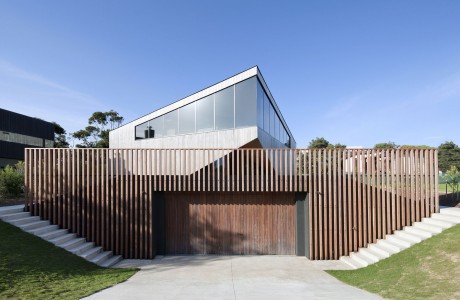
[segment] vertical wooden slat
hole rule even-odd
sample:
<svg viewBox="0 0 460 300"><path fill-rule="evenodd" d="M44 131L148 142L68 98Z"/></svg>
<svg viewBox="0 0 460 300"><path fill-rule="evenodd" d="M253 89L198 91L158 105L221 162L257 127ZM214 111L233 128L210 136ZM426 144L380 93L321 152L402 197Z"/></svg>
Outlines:
<svg viewBox="0 0 460 300"><path fill-rule="evenodd" d="M382 189L380 184L381 174L382 155L382 151L376 151L376 190L377 198L376 196L377 208L376 212L377 218L376 217L377 221L376 220L377 228L377 239L379 239L383 238L382 231L382 218L381 199Z"/></svg>
<svg viewBox="0 0 460 300"><path fill-rule="evenodd" d="M371 150L370 152L371 172L371 180L372 180L370 184L372 191L372 206L371 204L372 210L372 242L375 243L377 239L377 203L376 196L377 198L376 191L376 155L375 150Z"/></svg>
<svg viewBox="0 0 460 300"><path fill-rule="evenodd" d="M366 150L365 159L365 175L366 181L365 179L366 185L366 203L367 209L366 214L367 218L365 226L367 229L367 238L366 243L372 243L372 209L371 189L370 180L371 171L370 173L371 167L371 150Z"/></svg>
<svg viewBox="0 0 460 300"><path fill-rule="evenodd" d="M338 152L336 148L333 151L333 157L332 164L333 168L331 176L332 176L332 182L329 183L334 187L332 188L333 198L333 237L334 252L333 250L334 256L333 255L334 260L339 258L338 243L338 214L337 181L337 156Z"/></svg>
<svg viewBox="0 0 460 300"><path fill-rule="evenodd" d="M310 255L309 259L312 259L314 256L314 249L313 244L316 240L313 237L313 229L314 225L313 220L313 207L312 203L313 199L312 170L312 150L306 150L306 153L308 153L308 201L309 222L308 226L309 234L309 251Z"/></svg>
<svg viewBox="0 0 460 300"><path fill-rule="evenodd" d="M386 232L387 234L391 234L391 204L391 196L390 191L391 193L391 187L388 185L391 185L391 179L390 181L391 175L391 163L390 158L391 160L390 154L390 150L386 150Z"/></svg>
<svg viewBox="0 0 460 300"><path fill-rule="evenodd" d="M94 229L95 231L94 240L98 246L101 242L100 235L101 237L100 218L100 168L101 164L100 159L100 149L96 149L95 152L95 159L93 159L93 163L95 160L95 169L93 172L93 177L95 174L95 189L94 187L95 193L95 198L93 199L94 203L94 212L95 218L94 216L95 222Z"/></svg>
<svg viewBox="0 0 460 300"><path fill-rule="evenodd" d="M357 152L356 150L352 150L352 161L351 159L352 165L352 178L351 182L352 186L352 197L353 227L353 251L357 251L357 250L359 246L358 231L359 231L358 224L358 220L360 217L360 211L358 210L358 206L360 209L360 205L358 204L357 193L357 171L358 167L357 156Z"/></svg>
<svg viewBox="0 0 460 300"><path fill-rule="evenodd" d="M312 153L313 157L313 186L312 190L313 202L313 217L314 223L313 221L314 235L314 254L313 259L319 259L319 216L318 212L319 208L318 193L319 192L318 187L318 159L317 161L318 156L318 152L315 148Z"/></svg>
<svg viewBox="0 0 460 300"><path fill-rule="evenodd" d="M325 237L323 229L324 221L323 215L324 209L324 200L323 187L322 183L325 181L322 179L323 171L322 173L323 168L323 164L322 155L323 150L318 150L318 204L319 214L318 212L319 218L318 217L319 227L319 258L320 260L324 259L323 250L324 252L324 237Z"/></svg>
<svg viewBox="0 0 460 300"><path fill-rule="evenodd" d="M425 194L424 190L425 184L424 178L425 180L425 163L424 165L425 160L424 156L424 152L423 150L419 150L419 171L420 199L420 221L424 216L425 218Z"/></svg>
<svg viewBox="0 0 460 300"><path fill-rule="evenodd" d="M415 185L415 154L413 148L411 151L410 149L410 153L411 173L411 184L410 182L411 190L411 223L415 222L416 220L416 213L415 208L416 210L415 201L415 197L416 199L415 192L416 194Z"/></svg>
<svg viewBox="0 0 460 300"><path fill-rule="evenodd" d="M430 215L436 211L435 208L435 201L434 196L435 192L434 185L434 176L437 176L436 172L434 172L438 170L434 169L434 154L435 154L433 149L430 149L429 152L430 163L429 164L430 171L429 175L430 191Z"/></svg>
<svg viewBox="0 0 460 300"><path fill-rule="evenodd" d="M362 152L361 150L357 150L355 156L356 171L355 172L356 179L355 180L356 184L357 196L358 211L357 213L358 243L358 248L363 247L364 243L363 238L364 233L363 222L363 211L362 195L361 176L362 170L361 166L362 160Z"/></svg>
<svg viewBox="0 0 460 300"><path fill-rule="evenodd" d="M327 196L328 206L327 204L328 212L328 248L327 259L332 259L333 255L333 251L334 247L333 242L333 224L332 220L333 216L332 183L332 150L328 148L327 157L327 166L328 170L327 185Z"/></svg>
<svg viewBox="0 0 460 300"><path fill-rule="evenodd" d="M395 190L396 188L395 212L394 210L396 220L395 229L399 229L402 228L401 225L401 218L402 214L401 207L402 209L401 202L401 195L400 191L401 187L401 158L401 153L399 149L395 151L395 160L396 158L395 167Z"/></svg>

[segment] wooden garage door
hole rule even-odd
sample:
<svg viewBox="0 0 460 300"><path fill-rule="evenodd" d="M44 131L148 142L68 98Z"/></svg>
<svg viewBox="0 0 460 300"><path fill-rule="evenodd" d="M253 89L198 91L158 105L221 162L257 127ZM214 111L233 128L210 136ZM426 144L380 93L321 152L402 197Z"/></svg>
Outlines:
<svg viewBox="0 0 460 300"><path fill-rule="evenodd" d="M295 202L293 193L235 193L213 192L186 192L180 193L174 192L165 194L165 254L274 254L295 255Z"/></svg>

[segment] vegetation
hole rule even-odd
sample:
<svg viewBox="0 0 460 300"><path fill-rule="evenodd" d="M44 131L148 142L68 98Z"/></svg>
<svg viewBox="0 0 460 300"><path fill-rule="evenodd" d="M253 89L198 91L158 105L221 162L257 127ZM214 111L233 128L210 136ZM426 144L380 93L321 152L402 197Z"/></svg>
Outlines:
<svg viewBox="0 0 460 300"><path fill-rule="evenodd" d="M374 149L396 149L400 146L396 145L394 142L388 141L390 142L379 143L375 145L374 144Z"/></svg>
<svg viewBox="0 0 460 300"><path fill-rule="evenodd" d="M20 161L14 166L9 166L11 165L6 166L3 170L0 170L0 199L12 198L16 198L20 196L23 192L24 186L24 162Z"/></svg>
<svg viewBox="0 0 460 300"><path fill-rule="evenodd" d="M350 271L327 271L333 276L346 283L390 299L460 299L460 291L458 284L458 277L460 273L460 238L460 225L457 225L432 238L368 267Z"/></svg>
<svg viewBox="0 0 460 300"><path fill-rule="evenodd" d="M447 172L452 166L456 166L458 170L459 168L460 170L460 147L453 142L452 141L448 141L443 143L438 147L438 161L439 169L443 172Z"/></svg>
<svg viewBox="0 0 460 300"><path fill-rule="evenodd" d="M66 137L66 131L62 126L55 122L51 122L54 126L54 148L68 148L69 146L69 144Z"/></svg>
<svg viewBox="0 0 460 300"><path fill-rule="evenodd" d="M308 148L316 149L329 148L339 148L343 149L346 148L346 145L338 143L334 145L335 144L332 144L324 138L322 137L318 137L310 141Z"/></svg>
<svg viewBox="0 0 460 300"><path fill-rule="evenodd" d="M0 299L79 299L126 280L135 273L136 269L105 269L84 260L35 236L28 234L9 224L0 221L0 240L5 242L0 243Z"/></svg>
<svg viewBox="0 0 460 300"><path fill-rule="evenodd" d="M398 148L401 149L434 149L436 148L426 145L402 145Z"/></svg>
<svg viewBox="0 0 460 300"><path fill-rule="evenodd" d="M77 131L72 134L72 137L81 141L81 143L77 144L76 147L81 148L109 148L109 131L119 127L123 122L124 118L115 111L111 110L107 112L94 112L88 120L88 126L81 130Z"/></svg>
<svg viewBox="0 0 460 300"><path fill-rule="evenodd" d="M458 186L460 182L460 173L457 168L456 166L452 165L451 167L446 173L445 180L446 178L446 183L450 188L452 192L453 193L457 192L458 195Z"/></svg>

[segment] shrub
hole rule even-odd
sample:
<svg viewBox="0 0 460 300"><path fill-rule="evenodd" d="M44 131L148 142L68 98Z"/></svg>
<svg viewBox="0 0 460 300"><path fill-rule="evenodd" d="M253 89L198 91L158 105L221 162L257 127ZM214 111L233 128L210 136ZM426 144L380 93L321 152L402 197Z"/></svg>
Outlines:
<svg viewBox="0 0 460 300"><path fill-rule="evenodd" d="M0 171L0 198L14 198L18 197L23 193L24 187L24 162L18 162L14 167L7 165L4 169Z"/></svg>

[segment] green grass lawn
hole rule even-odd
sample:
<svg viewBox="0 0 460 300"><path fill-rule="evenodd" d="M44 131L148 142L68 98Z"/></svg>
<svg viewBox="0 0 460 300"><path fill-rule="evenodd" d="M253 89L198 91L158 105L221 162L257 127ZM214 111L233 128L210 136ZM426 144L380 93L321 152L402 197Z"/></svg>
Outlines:
<svg viewBox="0 0 460 300"><path fill-rule="evenodd" d="M460 225L457 225L433 237L408 249L368 267L350 271L327 271L333 276L346 283L390 299L460 299Z"/></svg>
<svg viewBox="0 0 460 300"><path fill-rule="evenodd" d="M7 223L0 221L0 299L8 298L21 299L79 299L103 289L124 281L136 273L136 269L110 269L102 268L53 245L39 238L26 233Z"/></svg>

